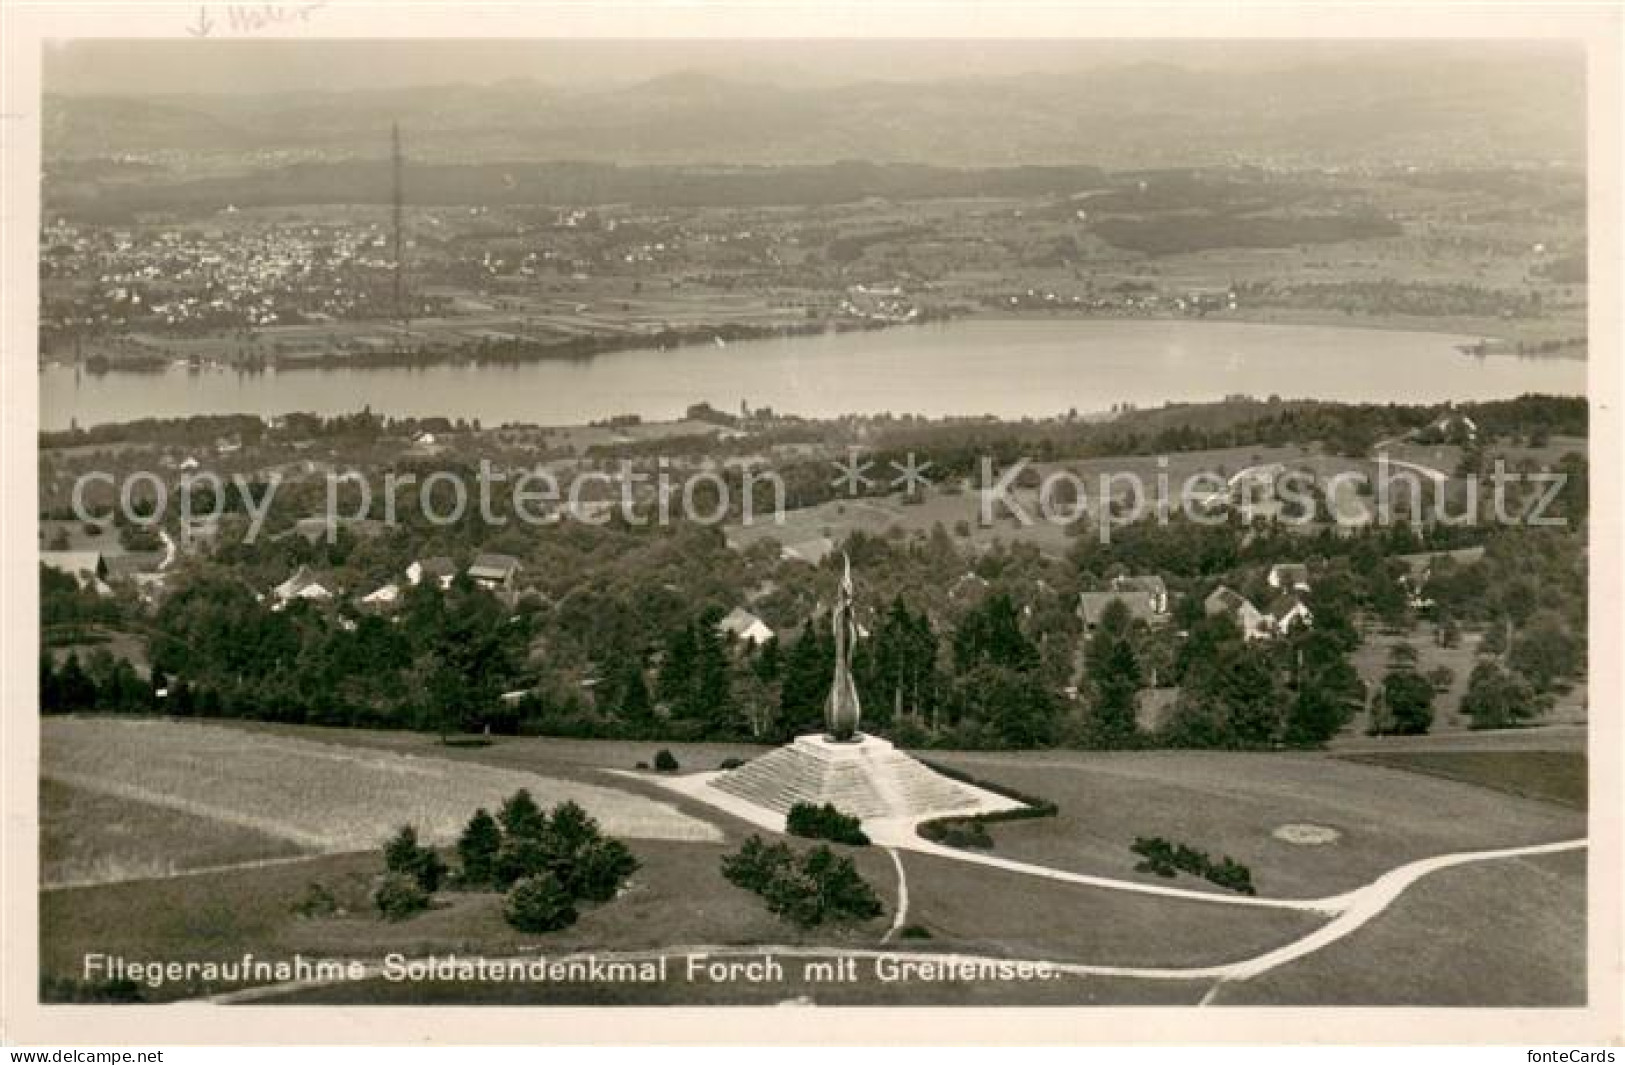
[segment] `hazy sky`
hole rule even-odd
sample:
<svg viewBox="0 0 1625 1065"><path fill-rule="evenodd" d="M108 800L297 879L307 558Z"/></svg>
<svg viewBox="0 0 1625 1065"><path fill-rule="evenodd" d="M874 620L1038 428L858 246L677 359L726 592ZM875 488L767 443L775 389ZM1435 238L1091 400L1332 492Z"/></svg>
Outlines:
<svg viewBox="0 0 1625 1065"><path fill-rule="evenodd" d="M1387 62L1397 57L1474 61L1511 53L1524 57L1561 54L1551 45L1476 42L1152 41L730 41L714 40L590 41L438 40L348 41L299 40L88 40L49 44L45 54L46 91L77 94L128 94L376 88L526 78L571 89L626 84L680 71L697 71L777 83L810 85L870 80L938 80L951 77L1071 72L1133 63L1167 62L1189 67L1255 69L1344 60Z"/></svg>

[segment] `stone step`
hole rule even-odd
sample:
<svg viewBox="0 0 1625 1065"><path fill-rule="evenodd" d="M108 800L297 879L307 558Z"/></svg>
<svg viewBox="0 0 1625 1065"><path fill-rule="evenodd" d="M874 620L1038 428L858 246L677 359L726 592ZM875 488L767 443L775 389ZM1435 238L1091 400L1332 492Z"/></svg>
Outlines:
<svg viewBox="0 0 1625 1065"><path fill-rule="evenodd" d="M990 796L938 773L883 741L868 736L858 743L838 744L815 737L802 737L793 743L755 759L712 780L711 786L770 810L786 814L796 803L830 804L861 819L890 818L922 819L983 808Z"/></svg>

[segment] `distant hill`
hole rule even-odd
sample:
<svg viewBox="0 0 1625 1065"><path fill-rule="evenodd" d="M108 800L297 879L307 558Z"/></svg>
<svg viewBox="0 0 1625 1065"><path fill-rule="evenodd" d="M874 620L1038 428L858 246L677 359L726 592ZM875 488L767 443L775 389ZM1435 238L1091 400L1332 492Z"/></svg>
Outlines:
<svg viewBox="0 0 1625 1065"><path fill-rule="evenodd" d="M1398 56L1390 62L1364 61L1242 73L1194 70L1147 62L1074 74L915 82L869 82L818 88L728 79L705 73L668 74L628 88L571 92L530 81L340 92L127 97L46 95L44 141L47 158L79 158L159 151L300 150L378 158L387 152L390 123L400 121L415 160L469 163L574 160L675 164L812 164L854 158L960 167L1089 163L1115 168L1199 166L1239 162L1291 165L1394 163L1470 165L1583 160L1585 122L1583 70L1548 58L1437 62Z"/></svg>

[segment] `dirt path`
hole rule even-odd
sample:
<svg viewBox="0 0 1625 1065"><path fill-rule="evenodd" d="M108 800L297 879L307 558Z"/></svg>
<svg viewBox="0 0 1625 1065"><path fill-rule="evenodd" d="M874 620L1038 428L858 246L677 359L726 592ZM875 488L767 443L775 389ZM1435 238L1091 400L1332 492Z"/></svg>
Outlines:
<svg viewBox="0 0 1625 1065"><path fill-rule="evenodd" d="M1214 980L1202 1003L1210 1004L1222 984L1249 979L1313 953L1353 933L1380 914L1411 885L1430 873L1460 865L1584 849L1586 840L1573 841L1440 856L1408 863L1349 893L1315 901L1319 906L1339 911L1332 921L1296 941L1252 957L1218 965L1183 968L1109 966L968 954L786 945L697 945L664 947L655 950L578 952L555 960L592 957L604 961L640 961L701 953L720 956L755 955L829 959L849 957L984 964L1006 964L1017 961L1046 965L1056 972L1080 977L1097 976L1157 980ZM213 1003L237 1003L257 1001L296 991L331 985L332 980L307 980L245 989L207 997ZM381 976L384 968L380 962L363 962L365 978ZM901 881L901 860L892 852L900 874L899 920L905 911L906 896ZM486 959L491 962L534 961L535 955ZM1236 902L1221 896L1203 896L1207 901Z"/></svg>

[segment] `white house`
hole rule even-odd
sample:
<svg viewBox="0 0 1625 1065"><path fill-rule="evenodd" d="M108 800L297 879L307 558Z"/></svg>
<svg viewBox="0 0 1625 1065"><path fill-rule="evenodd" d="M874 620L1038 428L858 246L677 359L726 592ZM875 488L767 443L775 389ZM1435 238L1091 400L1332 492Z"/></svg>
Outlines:
<svg viewBox="0 0 1625 1065"><path fill-rule="evenodd" d="M1311 626L1313 619L1312 613L1306 604L1295 594L1287 594L1279 597L1271 605L1269 612L1269 621L1276 635L1287 635L1298 627Z"/></svg>
<svg viewBox="0 0 1625 1065"><path fill-rule="evenodd" d="M402 590L397 582L389 582L362 597L360 601L362 605L377 608L389 608L398 604L402 595Z"/></svg>
<svg viewBox="0 0 1625 1065"><path fill-rule="evenodd" d="M755 646L759 646L773 639L775 635L774 631L759 617L742 607L736 607L717 623L717 631L747 642Z"/></svg>
<svg viewBox="0 0 1625 1065"><path fill-rule="evenodd" d="M1231 616L1246 640L1265 638L1273 634L1274 630L1272 623L1245 596L1221 584L1204 600L1204 610L1209 616L1223 613Z"/></svg>
<svg viewBox="0 0 1625 1065"><path fill-rule="evenodd" d="M330 600L333 596L333 592L309 571L308 567L301 565L295 573L286 580L272 589L272 597L276 602L272 610L279 609L295 599L318 600Z"/></svg>

